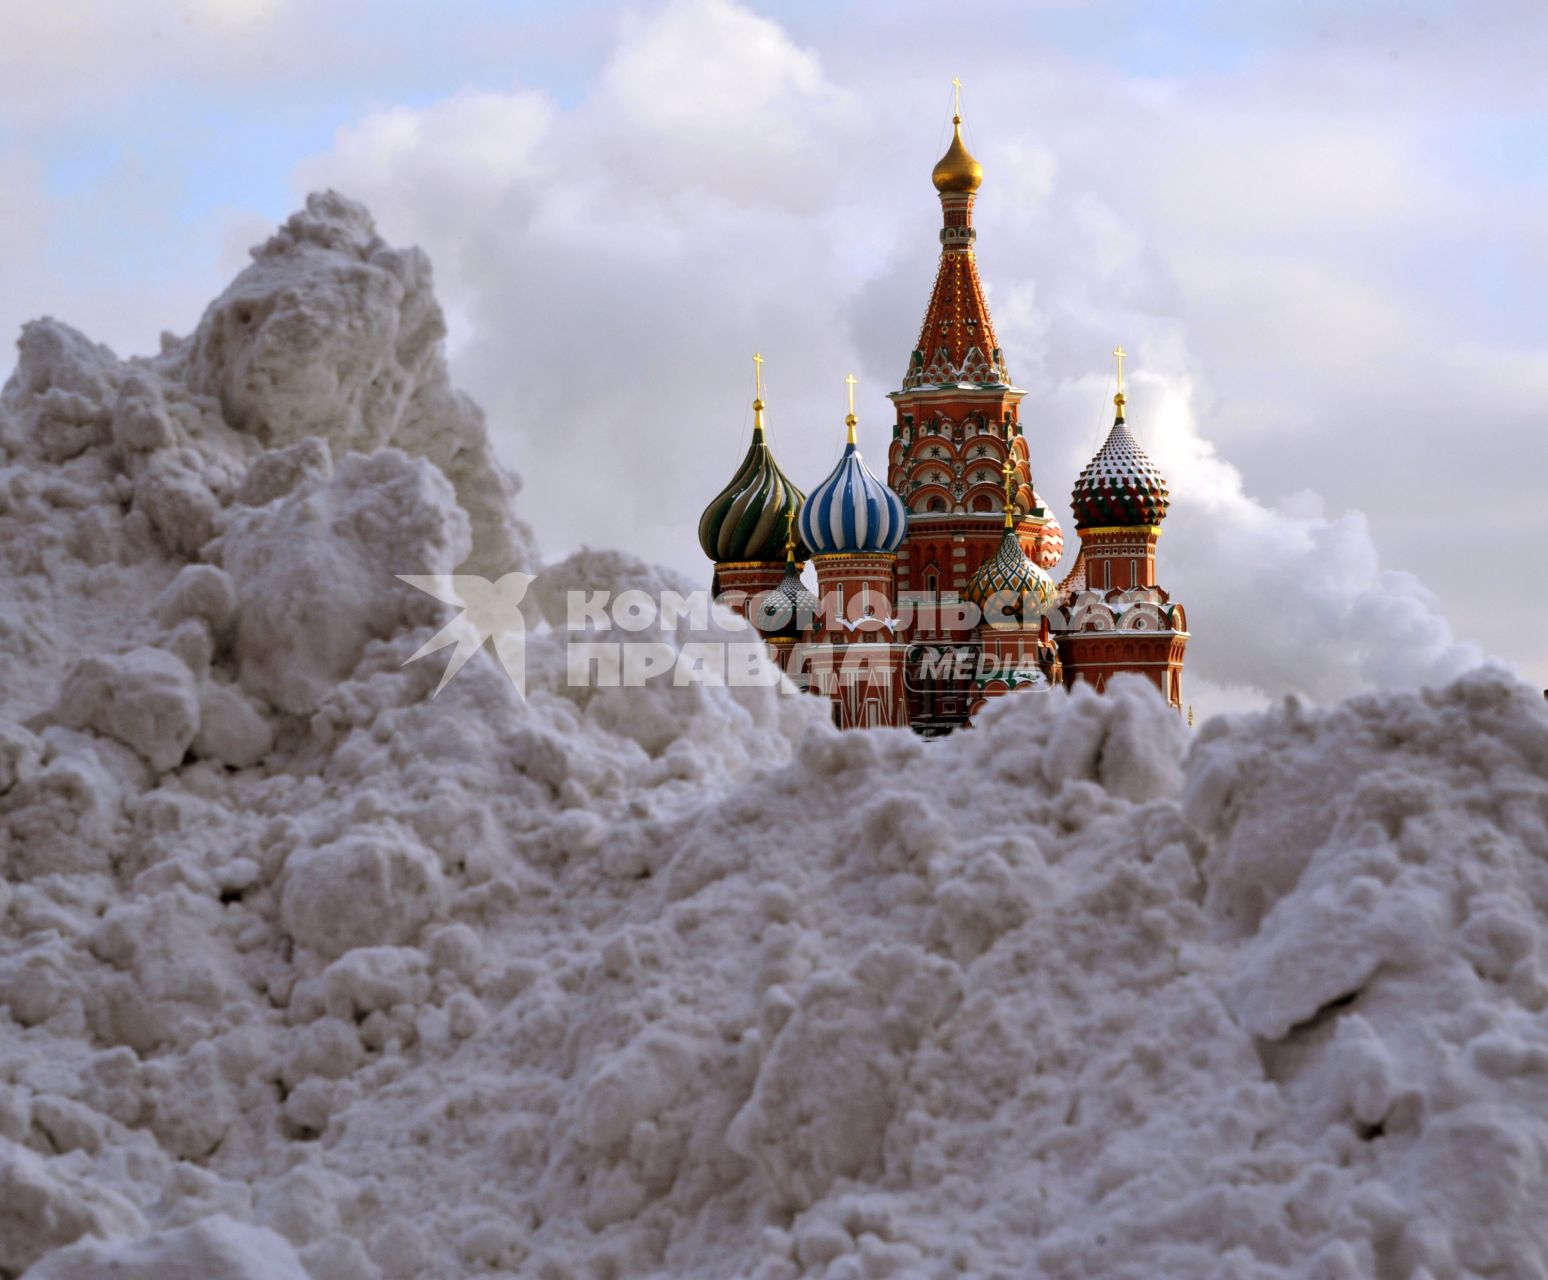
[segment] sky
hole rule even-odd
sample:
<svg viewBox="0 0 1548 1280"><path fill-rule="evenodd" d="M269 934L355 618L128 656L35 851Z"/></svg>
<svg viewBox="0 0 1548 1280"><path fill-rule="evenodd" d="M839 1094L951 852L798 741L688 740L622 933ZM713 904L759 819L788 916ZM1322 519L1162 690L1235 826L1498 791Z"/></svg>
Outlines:
<svg viewBox="0 0 1548 1280"><path fill-rule="evenodd" d="M731 475L748 441L753 350L764 353L771 445L798 484L815 485L842 452L845 375L858 376L862 450L882 469L895 389L916 339L939 251L931 167L949 140L952 77L961 77L968 144L987 170L976 213L979 265L1022 406L1038 488L1069 531L1068 490L1110 425L1113 346L1126 347L1130 425L1167 477L1175 500L1159 547L1159 577L1191 619L1187 695L1209 709L1443 679L1489 654L1548 687L1543 605L1548 381L1548 7L1537 3L970 3L659 0L628 5L477 0L0 0L0 328L50 313L125 355L156 351L162 330L185 334L258 243L312 190L331 186L368 204L387 240L426 248L448 316L453 377L485 407L501 457L526 480L519 506L554 558L582 544L623 546L707 580L695 535L698 512Z"/></svg>

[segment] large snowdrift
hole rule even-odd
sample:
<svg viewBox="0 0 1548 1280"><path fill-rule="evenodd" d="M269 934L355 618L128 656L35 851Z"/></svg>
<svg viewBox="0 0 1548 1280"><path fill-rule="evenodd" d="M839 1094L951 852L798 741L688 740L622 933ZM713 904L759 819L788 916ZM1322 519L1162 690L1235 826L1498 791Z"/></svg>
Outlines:
<svg viewBox="0 0 1548 1280"><path fill-rule="evenodd" d="M28 327L0 420L0 1276L355 1280L500 1274L540 1277L1421 1277L1548 1276L1548 781L1548 719L1536 694L1488 670L1438 690L1214 721L1191 738L1145 686L1004 700L971 732L928 746L902 732L835 733L814 701L760 688L571 689L555 631L529 637L526 701L482 655L435 697L436 661L403 664L446 621L446 610L395 575L538 569L476 409L448 385L426 259L382 244L362 208L328 194L288 221L185 339L129 363L52 320ZM547 568L535 590L681 586L620 554L589 553ZM685 624L652 636L676 646L702 636Z"/></svg>

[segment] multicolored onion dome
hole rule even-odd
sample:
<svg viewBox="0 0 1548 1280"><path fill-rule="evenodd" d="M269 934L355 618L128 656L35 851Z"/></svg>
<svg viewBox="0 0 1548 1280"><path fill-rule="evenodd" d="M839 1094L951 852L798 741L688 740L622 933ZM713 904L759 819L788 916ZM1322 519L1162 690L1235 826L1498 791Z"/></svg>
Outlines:
<svg viewBox="0 0 1548 1280"><path fill-rule="evenodd" d="M773 589L754 598L749 615L755 627L767 638L799 638L803 632L815 627L820 605L818 598L806 587L796 563L792 560L788 562L782 579Z"/></svg>
<svg viewBox="0 0 1548 1280"><path fill-rule="evenodd" d="M1169 503L1168 491L1164 479L1126 427L1123 410L1123 397L1118 395L1115 423L1104 445L1082 471L1072 493L1072 508L1077 529L1108 527L1134 527L1158 524L1165 516Z"/></svg>
<svg viewBox="0 0 1548 1280"><path fill-rule="evenodd" d="M1053 599L1056 587L1047 572L1027 558L1013 529L1007 528L996 551L983 562L972 576L963 592L963 598L987 613L991 600L1000 614L1028 619L1041 613Z"/></svg>
<svg viewBox="0 0 1548 1280"><path fill-rule="evenodd" d="M800 508L797 526L802 542L816 555L894 552L904 538L908 516L903 501L865 466L856 444L853 414L846 421L851 433L842 458L827 478L812 491Z"/></svg>
<svg viewBox="0 0 1548 1280"><path fill-rule="evenodd" d="M1036 536L1034 560L1043 569L1050 570L1059 564L1064 554L1064 539L1062 528L1053 512L1034 490L1033 495L1033 506L1042 508L1044 521Z"/></svg>
<svg viewBox="0 0 1548 1280"><path fill-rule="evenodd" d="M777 464L766 442L762 418L763 403L755 400L755 422L751 445L733 479L706 508L699 523L699 542L706 555L714 562L777 562L785 559L786 514L800 509L804 496ZM797 559L804 560L807 554L804 547L797 546Z"/></svg>

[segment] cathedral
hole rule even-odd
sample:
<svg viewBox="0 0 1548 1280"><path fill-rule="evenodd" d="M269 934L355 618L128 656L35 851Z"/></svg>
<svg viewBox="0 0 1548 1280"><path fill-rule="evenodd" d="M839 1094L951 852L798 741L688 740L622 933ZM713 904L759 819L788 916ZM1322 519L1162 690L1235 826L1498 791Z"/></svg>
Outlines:
<svg viewBox="0 0 1548 1280"><path fill-rule="evenodd" d="M917 343L893 401L895 416L883 482L861 457L851 378L847 445L835 469L807 494L777 464L766 439L759 358L751 444L734 477L702 514L698 539L714 566L712 592L758 627L784 671L808 691L829 698L840 727L907 726L928 737L964 727L989 698L1086 682L1101 690L1117 672L1142 673L1180 710L1182 665L1188 636L1184 609L1156 582L1156 549L1169 503L1167 486L1126 423L1120 346L1115 419L1108 437L1074 483L1071 508L1078 544L1072 566L1057 585L1050 574L1065 559L1065 534L1037 491L1019 408L1025 393L1012 383L984 296L976 258L973 207L984 172L963 143L959 107L949 148L931 174L942 208L940 261ZM807 560L815 570L816 593L803 580Z"/></svg>

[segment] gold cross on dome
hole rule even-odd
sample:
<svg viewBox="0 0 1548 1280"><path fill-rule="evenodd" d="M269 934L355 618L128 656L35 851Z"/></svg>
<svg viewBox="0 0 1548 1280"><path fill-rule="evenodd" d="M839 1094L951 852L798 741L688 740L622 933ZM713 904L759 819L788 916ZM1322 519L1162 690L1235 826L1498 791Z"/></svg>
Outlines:
<svg viewBox="0 0 1548 1280"><path fill-rule="evenodd" d="M755 352L753 359L755 366L755 394L758 399L762 400L762 390L761 369L764 359L760 353Z"/></svg>
<svg viewBox="0 0 1548 1280"><path fill-rule="evenodd" d="M1117 363L1117 390L1120 395L1123 389L1123 362L1127 354L1124 350L1121 345L1115 348L1113 353Z"/></svg>
<svg viewBox="0 0 1548 1280"><path fill-rule="evenodd" d="M848 406L848 414L854 415L854 389L857 381L853 374L848 374L845 380L847 386Z"/></svg>
<svg viewBox="0 0 1548 1280"><path fill-rule="evenodd" d="M961 93L961 79L954 77L951 83L954 88L954 117L960 117L961 113L960 105Z"/></svg>

